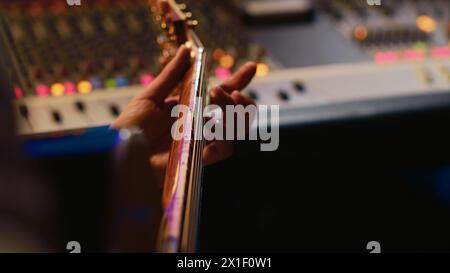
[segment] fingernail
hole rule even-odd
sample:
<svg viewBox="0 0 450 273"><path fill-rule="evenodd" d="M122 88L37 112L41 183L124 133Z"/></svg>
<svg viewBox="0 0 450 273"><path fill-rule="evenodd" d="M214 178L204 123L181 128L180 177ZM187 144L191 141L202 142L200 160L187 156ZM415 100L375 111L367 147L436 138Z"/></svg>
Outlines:
<svg viewBox="0 0 450 273"><path fill-rule="evenodd" d="M249 61L245 63L245 66L255 66L256 68L257 64L258 63L251 61Z"/></svg>
<svg viewBox="0 0 450 273"><path fill-rule="evenodd" d="M179 47L179 51L183 51L188 50L186 51L191 51L191 49L185 45L183 44Z"/></svg>

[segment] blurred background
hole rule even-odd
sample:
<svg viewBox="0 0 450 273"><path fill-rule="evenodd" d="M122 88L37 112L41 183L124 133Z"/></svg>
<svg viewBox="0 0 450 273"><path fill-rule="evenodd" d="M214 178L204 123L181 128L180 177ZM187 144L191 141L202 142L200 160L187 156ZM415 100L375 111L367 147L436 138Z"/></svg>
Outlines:
<svg viewBox="0 0 450 273"><path fill-rule="evenodd" d="M259 152L259 142L239 142L235 158L205 169L199 249L203 252L289 251L304 252L367 252L366 246L369 241L379 241L383 252L433 252L450 250L450 150L447 126L450 116L450 0L382 0L379 6L376 1L354 0L242 0L238 1L202 0L185 0L183 8L200 22L196 30L208 50L211 84L225 80L241 64L249 60L258 62L257 78L244 92L255 99L257 104L280 105L280 148L274 152ZM111 227L110 207L117 196L134 201L134 206L120 210L113 220L128 219L149 232L129 234L129 241L145 245L141 250L152 250L161 215L158 186L147 183L151 174L146 165L145 145L139 137L131 137L109 130L108 126L119 114L128 101L154 79L159 70L159 27L155 25L146 1L134 0L81 0L79 7L62 0L1 0L0 4L1 28L1 58L7 71L0 73L3 130L0 160L0 218L0 229L42 238L59 251L66 251L67 241L78 241L86 252L110 251L117 237ZM26 226L29 230L22 233L16 226ZM29 239L32 246L46 245ZM132 189L141 189L139 196L132 194Z"/></svg>

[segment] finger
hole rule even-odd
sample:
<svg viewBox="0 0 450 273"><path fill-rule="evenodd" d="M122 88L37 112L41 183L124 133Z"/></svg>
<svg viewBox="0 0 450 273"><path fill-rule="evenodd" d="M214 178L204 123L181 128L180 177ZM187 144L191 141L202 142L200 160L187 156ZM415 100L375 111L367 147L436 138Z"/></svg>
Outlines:
<svg viewBox="0 0 450 273"><path fill-rule="evenodd" d="M170 95L173 90L183 78L190 65L190 50L185 46L181 46L178 51L174 58L167 64L161 72L155 79L141 95L139 95L139 98L144 98L152 100L158 103L162 103L166 97Z"/></svg>
<svg viewBox="0 0 450 273"><path fill-rule="evenodd" d="M165 104L170 108L172 108L178 104L179 104L180 96L172 96L165 99Z"/></svg>
<svg viewBox="0 0 450 273"><path fill-rule="evenodd" d="M204 148L203 153L203 162L205 166L215 164L228 158L232 156L234 148L234 145L232 141L215 141L210 143Z"/></svg>
<svg viewBox="0 0 450 273"><path fill-rule="evenodd" d="M222 87L218 86L217 86L212 89L210 97L210 103L213 104L220 106L224 111L226 106L227 105L233 105L235 104L233 99L231 97Z"/></svg>
<svg viewBox="0 0 450 273"><path fill-rule="evenodd" d="M156 177L155 176L155 180L159 182L158 186L162 187L163 185L165 170L167 166L169 159L169 152L164 152L166 153L155 153L154 155L150 156L149 160L150 166L151 166L153 171L152 172Z"/></svg>
<svg viewBox="0 0 450 273"><path fill-rule="evenodd" d="M152 112L159 108L153 101L149 100L143 100L133 99L125 108L120 115L111 125L111 127L116 129L129 127L134 126L141 126L142 122L149 116L150 116Z"/></svg>
<svg viewBox="0 0 450 273"><path fill-rule="evenodd" d="M247 96L242 94L238 91L233 91L230 96L233 100L236 105L242 105L245 107L249 105L254 105L255 103L253 99Z"/></svg>
<svg viewBox="0 0 450 273"><path fill-rule="evenodd" d="M217 105L224 111L223 120L224 124L226 124L226 119L228 116L226 113L226 105L241 105L246 108L249 105L255 105L252 99L242 94L238 91L234 91L230 94L226 93L221 87L216 87L212 89L211 99L211 103ZM245 131L247 135L248 129L250 124L254 118L254 116L246 116L245 121ZM234 124L238 124L237 122L237 118L235 115L234 120Z"/></svg>
<svg viewBox="0 0 450 273"><path fill-rule="evenodd" d="M257 67L255 63L251 62L248 62L242 66L227 80L223 83L222 82L221 86L226 92L230 93L234 91L235 90L241 90L243 89L250 83L254 76L256 72Z"/></svg>
<svg viewBox="0 0 450 273"><path fill-rule="evenodd" d="M249 97L242 94L238 91L233 91L230 96L232 98L236 105L241 105L245 107L249 106L250 105L255 105L254 100ZM256 118L257 114L251 111L247 113L245 113L245 118L244 116L245 124L245 135L248 135L250 128L251 125L255 118ZM235 118L235 123L233 124L239 124Z"/></svg>
<svg viewBox="0 0 450 273"><path fill-rule="evenodd" d="M161 54L159 61L160 67L164 67L170 62L172 58L169 56L173 56L176 55L177 51L177 49L173 48L168 48L163 50L167 53L169 54Z"/></svg>

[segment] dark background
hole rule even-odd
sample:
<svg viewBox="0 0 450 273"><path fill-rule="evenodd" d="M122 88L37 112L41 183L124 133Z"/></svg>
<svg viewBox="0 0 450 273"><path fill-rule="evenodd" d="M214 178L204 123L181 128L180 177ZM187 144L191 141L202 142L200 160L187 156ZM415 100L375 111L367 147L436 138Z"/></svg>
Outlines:
<svg viewBox="0 0 450 273"><path fill-rule="evenodd" d="M450 117L450 112L445 109L429 112L422 112L360 120L351 120L294 128L285 128L280 135L280 149L275 152L256 152L257 146L247 150L233 159L206 170L206 174L201 235L201 250L219 252L263 251L342 252L365 252L367 243L374 240L380 242L383 252L409 251L413 252L450 251L450 220L448 216L450 212L449 134L445 127Z"/></svg>
<svg viewBox="0 0 450 273"><path fill-rule="evenodd" d="M383 252L396 251L450 251L450 163L448 122L450 117L450 108L444 107L361 119L342 120L281 129L279 150L275 152L259 152L258 144L241 143L238 155L233 159L213 167L207 168L205 172L205 187L200 242L200 251L240 251L367 252L366 246L369 241L379 241ZM337 32L330 21L318 14L315 21L309 23L254 27L253 32L257 41L267 48L270 53L286 67L297 67L337 63L370 61L370 57Z"/></svg>

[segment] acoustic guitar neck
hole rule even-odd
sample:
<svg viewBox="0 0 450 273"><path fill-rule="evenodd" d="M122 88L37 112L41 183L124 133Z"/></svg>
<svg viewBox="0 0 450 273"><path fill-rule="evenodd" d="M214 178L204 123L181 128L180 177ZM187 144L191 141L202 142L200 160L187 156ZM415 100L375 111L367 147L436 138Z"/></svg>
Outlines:
<svg viewBox="0 0 450 273"><path fill-rule="evenodd" d="M178 47L183 44L191 49L191 65L177 89L180 96L180 104L187 106L190 111L186 117L180 117L182 124L182 140L173 140L170 150L168 166L167 166L162 200L163 204L164 214L161 224L158 242L158 252L196 252L196 246L202 186L201 180L202 176L202 155L204 144L202 137L204 120L202 116L202 112L207 100L206 85L206 57L206 51L193 29L197 25L197 21L190 19L192 14L184 11L186 7L178 4L173 0L151 0L150 4L157 21L163 30L164 37L159 39L164 56L172 56Z"/></svg>

